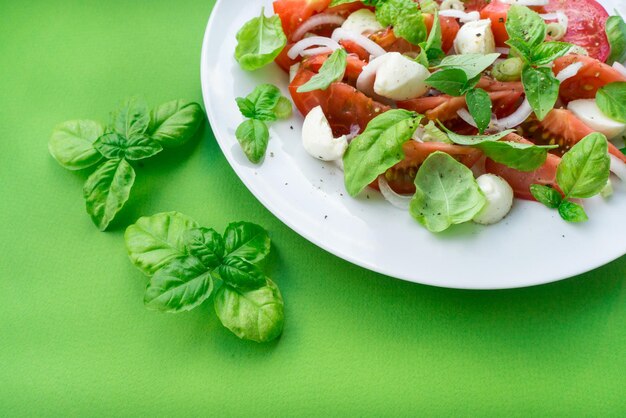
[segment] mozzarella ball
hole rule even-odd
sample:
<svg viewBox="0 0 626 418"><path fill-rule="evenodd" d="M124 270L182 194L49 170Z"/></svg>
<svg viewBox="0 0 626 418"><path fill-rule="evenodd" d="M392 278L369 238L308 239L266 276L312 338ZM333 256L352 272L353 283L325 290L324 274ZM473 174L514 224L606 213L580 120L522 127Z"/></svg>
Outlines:
<svg viewBox="0 0 626 418"><path fill-rule="evenodd" d="M392 52L384 55L385 60L376 72L376 78L374 84L374 91L379 95L394 100L403 100L412 99L423 95L428 91L429 87L425 84L425 80L431 75L426 67L408 58L397 52Z"/></svg>
<svg viewBox="0 0 626 418"><path fill-rule="evenodd" d="M335 139L328 121L322 110L321 106L317 106L308 113L305 118L302 129L302 143L305 150L313 157L325 161L332 161L341 159L348 145L347 139L345 135L339 138Z"/></svg>
<svg viewBox="0 0 626 418"><path fill-rule="evenodd" d="M454 41L454 47L457 54L485 54L494 53L496 49L495 41L493 33L491 29L491 22L490 18L466 23L460 29Z"/></svg>
<svg viewBox="0 0 626 418"><path fill-rule="evenodd" d="M511 186L503 179L497 175L489 174L484 174L477 178L478 185L486 198L487 202L485 206L473 219L474 222L485 225L495 224L504 218L508 214L512 207L514 195Z"/></svg>

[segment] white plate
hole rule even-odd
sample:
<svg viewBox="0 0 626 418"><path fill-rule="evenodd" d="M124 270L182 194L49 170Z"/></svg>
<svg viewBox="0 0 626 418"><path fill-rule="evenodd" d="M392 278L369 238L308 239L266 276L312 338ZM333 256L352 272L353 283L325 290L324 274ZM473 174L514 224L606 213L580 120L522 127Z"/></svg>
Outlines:
<svg viewBox="0 0 626 418"><path fill-rule="evenodd" d="M615 195L606 202L597 197L584 204L590 218L587 223L576 225L563 222L556 212L535 203L516 200L513 210L502 223L487 227L470 224L453 227L447 232L437 235L431 234L411 218L409 214L392 207L374 191L365 192L357 199L349 197L344 189L342 172L331 164L318 161L306 154L300 141L302 118L296 111L291 120L273 124L270 129L271 137L265 160L260 166L249 163L237 143L234 133L242 119L235 102L235 97L248 95L258 83L272 83L280 87L287 97L287 75L273 65L253 73L242 71L233 57L236 43L235 34L246 21L258 15L263 4L268 15L272 10L270 1L218 0L206 30L202 52L201 77L205 105L213 131L224 154L235 171L251 192L278 218L305 238L335 255L368 269L405 280L442 287L474 289L498 289L531 286L570 277L593 269L626 254L626 186L617 182Z"/></svg>

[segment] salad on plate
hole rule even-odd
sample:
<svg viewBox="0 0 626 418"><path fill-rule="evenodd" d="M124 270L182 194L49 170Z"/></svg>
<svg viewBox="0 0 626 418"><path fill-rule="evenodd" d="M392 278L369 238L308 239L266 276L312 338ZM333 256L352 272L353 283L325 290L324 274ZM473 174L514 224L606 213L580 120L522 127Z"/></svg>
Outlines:
<svg viewBox="0 0 626 418"><path fill-rule="evenodd" d="M275 62L287 73L291 100L303 116L302 147L314 158L335 162L343 169L346 191L355 197L368 187L378 190L393 205L407 212L431 232L441 232L453 225L471 221L486 225L498 222L509 213L515 198L538 201L571 223L587 221L583 200L598 195L609 199L616 183L626 180L626 158L623 138L626 126L626 23L618 14L610 15L596 0L278 0L273 3L274 15L267 17L264 10L238 30L235 57L242 68L250 72ZM262 161L269 138L268 122L291 116L291 103L273 84L262 84L247 96L236 99L245 120L235 134L250 162Z"/></svg>

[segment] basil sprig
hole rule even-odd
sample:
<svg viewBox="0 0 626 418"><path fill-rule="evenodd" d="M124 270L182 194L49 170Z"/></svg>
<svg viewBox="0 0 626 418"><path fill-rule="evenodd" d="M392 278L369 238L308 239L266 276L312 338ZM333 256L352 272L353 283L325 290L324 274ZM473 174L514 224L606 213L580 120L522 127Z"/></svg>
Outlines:
<svg viewBox="0 0 626 418"><path fill-rule="evenodd" d="M393 26L394 34L398 37L403 38L414 45L418 45L427 39L427 29L422 12L413 0L380 0L376 2L376 17L380 24L384 26Z"/></svg>
<svg viewBox="0 0 626 418"><path fill-rule="evenodd" d="M269 140L269 131L266 122L273 121L290 117L292 113L292 105L290 100L284 96L277 87L271 84L263 84L256 87L253 92L244 98L240 97L235 98L240 111L247 119L239 125L235 133L236 137L248 159L253 163L259 163L263 158L266 152Z"/></svg>
<svg viewBox="0 0 626 418"><path fill-rule="evenodd" d="M568 199L576 199L589 198L598 194L606 187L610 173L610 158L608 152L608 141L604 135L596 132L589 135L572 147L563 157L557 169L556 181L563 194L550 187L536 184L532 185L530 191L535 198L549 208L556 208L563 219L569 222L585 222L588 218L582 206Z"/></svg>
<svg viewBox="0 0 626 418"><path fill-rule="evenodd" d="M172 313L192 310L214 295L214 308L221 323L240 338L261 342L271 341L281 334L284 321L284 306L281 294L275 283L265 276L261 267L270 250L270 238L263 228L252 223L238 222L229 224L222 236L213 229L201 227L192 219L175 211L141 218L135 224L128 227L125 234L126 247L130 258L134 265L150 277L144 297L144 303L148 309Z"/></svg>
<svg viewBox="0 0 626 418"><path fill-rule="evenodd" d="M615 62L623 63L626 59L626 24L621 16L614 15L616 16L610 16L607 20L605 29L611 50L610 54L607 60L607 64L611 65Z"/></svg>
<svg viewBox="0 0 626 418"><path fill-rule="evenodd" d="M626 82L614 82L601 87L596 94L596 103L601 111L603 113L610 118L623 123L626 123Z"/></svg>
<svg viewBox="0 0 626 418"><path fill-rule="evenodd" d="M436 65L444 58L446 54L442 49L442 30L437 9L435 3L435 8L433 25L426 41L419 44L420 48L420 53L416 59L417 63L418 62L427 68L431 66Z"/></svg>
<svg viewBox="0 0 626 418"><path fill-rule="evenodd" d="M182 145L196 133L204 118L204 113L198 104L181 100L177 100L160 105L150 112L146 103L137 99L128 99L112 116L111 122L107 128L99 122L88 120L67 121L55 128L49 141L49 152L64 167L71 170L78 170L91 167L106 159L87 179L83 191L87 211L95 225L102 231L106 230L110 223L128 200L136 175L130 162L149 158L159 153L165 148Z"/></svg>
<svg viewBox="0 0 626 418"><path fill-rule="evenodd" d="M235 50L235 58L244 70L251 71L261 68L270 63L278 56L287 43L287 39L282 27L281 21L279 15L274 15L268 18L264 14L264 9L262 9L260 16L252 19L244 24L237 34L236 37L238 43Z"/></svg>

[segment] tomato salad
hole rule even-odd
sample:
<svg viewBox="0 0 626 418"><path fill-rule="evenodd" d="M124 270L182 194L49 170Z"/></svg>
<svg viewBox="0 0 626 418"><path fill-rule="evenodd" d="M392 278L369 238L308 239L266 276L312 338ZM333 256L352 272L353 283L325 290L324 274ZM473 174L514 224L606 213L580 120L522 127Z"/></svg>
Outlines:
<svg viewBox="0 0 626 418"><path fill-rule="evenodd" d="M626 25L621 16L612 16L594 0L278 0L273 3L274 15L267 18L264 13L245 24L237 35L236 59L243 69L251 71L274 62L289 75L289 92L296 107L305 118L301 136L304 149L316 159L337 162L344 170L346 190L354 197L369 187L380 191L391 204L406 210L431 232L440 232L455 224L471 221L483 224L497 223L507 215L515 198L539 201L569 222L587 221L583 200L598 195L608 198L613 193L611 172L625 182L626 164L623 140L626 127ZM275 86L261 85L247 97L236 99L242 114L248 118L235 134L251 161L261 161L269 136L265 122L289 116L288 101Z"/></svg>

